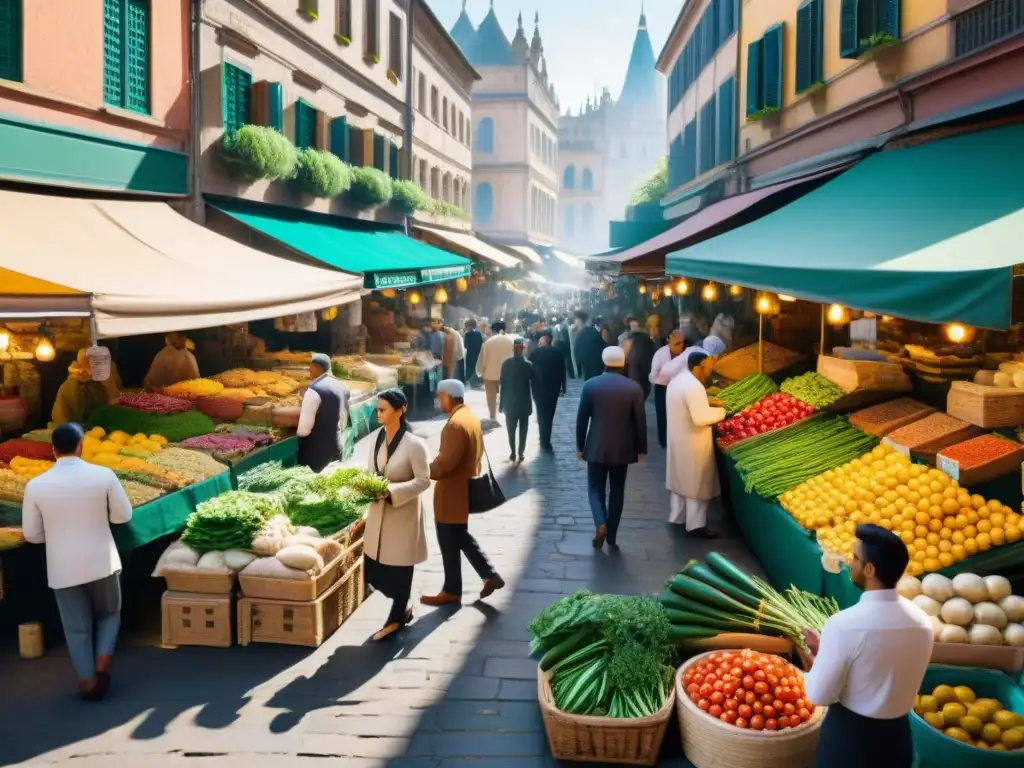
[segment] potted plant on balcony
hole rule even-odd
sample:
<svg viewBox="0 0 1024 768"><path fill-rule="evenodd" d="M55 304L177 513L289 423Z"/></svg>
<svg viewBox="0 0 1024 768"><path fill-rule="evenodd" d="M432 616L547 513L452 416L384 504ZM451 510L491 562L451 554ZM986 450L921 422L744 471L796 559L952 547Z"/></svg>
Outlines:
<svg viewBox="0 0 1024 768"><path fill-rule="evenodd" d="M411 180L399 180L391 182L391 195L389 203L391 207L397 211L406 215L412 215L417 212L427 210L432 202L420 186Z"/></svg>
<svg viewBox="0 0 1024 768"><path fill-rule="evenodd" d="M884 80L891 81L899 75L900 65L899 53L902 48L902 40L886 32L879 31L860 41L862 50L861 59L865 61L874 63L880 75Z"/></svg>
<svg viewBox="0 0 1024 768"><path fill-rule="evenodd" d="M351 45L352 41L350 37L340 33L336 33L334 36L336 42L344 47L348 47Z"/></svg>
<svg viewBox="0 0 1024 768"><path fill-rule="evenodd" d="M765 106L745 118L749 122L760 122L770 128L778 124L780 117L780 109L774 106Z"/></svg>
<svg viewBox="0 0 1024 768"><path fill-rule="evenodd" d="M224 134L221 141L220 154L233 176L250 182L262 179L273 181L294 178L298 159L296 149L290 140L274 129L265 126L251 125L244 125L236 131Z"/></svg>
<svg viewBox="0 0 1024 768"><path fill-rule="evenodd" d="M314 197L323 198L331 198L336 197L348 189L351 183L350 169L336 156L329 152L308 148L298 151L296 171L296 180L303 192Z"/></svg>
<svg viewBox="0 0 1024 768"><path fill-rule="evenodd" d="M392 180L380 170L370 167L353 168L351 182L347 195L348 201L356 209L369 209L378 207L388 202L392 194Z"/></svg>

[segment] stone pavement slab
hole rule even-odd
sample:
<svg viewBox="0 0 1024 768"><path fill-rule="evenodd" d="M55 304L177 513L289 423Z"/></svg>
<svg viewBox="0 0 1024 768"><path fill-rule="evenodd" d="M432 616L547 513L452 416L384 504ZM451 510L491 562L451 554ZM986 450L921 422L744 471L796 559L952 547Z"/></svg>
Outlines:
<svg viewBox="0 0 1024 768"><path fill-rule="evenodd" d="M578 589L635 594L657 593L666 578L688 560L716 548L755 570L759 568L734 530L716 509L715 522L726 535L716 542L689 541L667 525L668 495L664 488L664 455L651 433L651 457L630 470L618 551L595 551L590 544L593 529L586 494L586 467L575 456L574 425L579 383L560 401L553 434L554 454L540 454L533 421L525 465L518 468L497 460L494 468L509 502L471 522L471 529L509 585L483 603L473 603L480 580L464 565L466 596L460 608L427 609L416 605L417 621L393 642L368 646L364 641L382 625L389 605L375 594L318 650L265 645L220 649L184 648L169 650L140 646L125 638L116 660L116 688L104 703L87 706L70 694L71 672L66 654L56 651L37 661L21 661L7 651L0 652L0 765L72 763L77 768L219 768L306 767L335 757L348 768L402 768L552 766L536 697L536 665L529 658L525 625L542 607ZM417 568L414 595L437 592L442 580L439 552L431 531L429 562ZM666 737L661 765L685 766L674 724ZM504 426L487 430L486 441L491 457L508 456ZM436 449L443 420L439 418L413 426ZM478 413L484 412L482 392L473 391L467 401ZM362 440L356 459L365 462L371 440Z"/></svg>

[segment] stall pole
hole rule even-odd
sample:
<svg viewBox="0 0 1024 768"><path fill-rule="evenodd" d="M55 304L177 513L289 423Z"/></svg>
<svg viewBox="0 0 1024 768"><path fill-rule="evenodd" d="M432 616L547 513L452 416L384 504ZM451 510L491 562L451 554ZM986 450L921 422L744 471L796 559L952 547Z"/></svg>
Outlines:
<svg viewBox="0 0 1024 768"><path fill-rule="evenodd" d="M764 314L759 312L759 322L758 326L759 330L758 337L758 373L764 373L764 360L763 337Z"/></svg>
<svg viewBox="0 0 1024 768"><path fill-rule="evenodd" d="M821 307L820 334L819 351L819 356L825 356L826 329L826 308L823 303Z"/></svg>

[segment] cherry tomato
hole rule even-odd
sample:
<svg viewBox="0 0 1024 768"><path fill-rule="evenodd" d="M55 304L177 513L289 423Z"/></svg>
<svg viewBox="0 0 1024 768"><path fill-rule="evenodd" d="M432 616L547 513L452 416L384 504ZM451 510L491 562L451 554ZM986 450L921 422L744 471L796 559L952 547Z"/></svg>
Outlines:
<svg viewBox="0 0 1024 768"><path fill-rule="evenodd" d="M773 702L773 706L778 713L783 714L784 702L776 698Z"/></svg>
<svg viewBox="0 0 1024 768"><path fill-rule="evenodd" d="M747 691L744 696L744 702L748 705L752 705L757 702L757 695L751 691Z"/></svg>
<svg viewBox="0 0 1024 768"><path fill-rule="evenodd" d="M730 682L723 685L722 692L727 696L732 696L736 694L737 688L735 683Z"/></svg>
<svg viewBox="0 0 1024 768"><path fill-rule="evenodd" d="M796 692L790 687L783 685L781 695L777 694L778 697L785 703L793 704L797 701L798 697Z"/></svg>
<svg viewBox="0 0 1024 768"><path fill-rule="evenodd" d="M737 713L734 711L724 711L720 717L721 720L729 724L734 724L738 717Z"/></svg>
<svg viewBox="0 0 1024 768"><path fill-rule="evenodd" d="M696 693L700 690L700 686L699 686L694 683L689 683L685 688L687 694L691 694Z"/></svg>
<svg viewBox="0 0 1024 768"><path fill-rule="evenodd" d="M797 713L803 723L809 720L811 716L811 712L805 707L801 707Z"/></svg>
<svg viewBox="0 0 1024 768"><path fill-rule="evenodd" d="M802 721L798 714L793 714L795 715L790 716L790 728L794 728L801 724Z"/></svg>
<svg viewBox="0 0 1024 768"><path fill-rule="evenodd" d="M776 720L772 718L767 718L764 722L764 730L773 731L778 730L778 725Z"/></svg>
<svg viewBox="0 0 1024 768"><path fill-rule="evenodd" d="M764 729L765 723L765 719L760 714L754 714L750 719L750 725L751 729L760 731Z"/></svg>
<svg viewBox="0 0 1024 768"><path fill-rule="evenodd" d="M710 700L712 704L722 704L725 699L724 693L720 691L713 691L710 696Z"/></svg>
<svg viewBox="0 0 1024 768"><path fill-rule="evenodd" d="M736 699L730 698L724 702L723 709L726 711L737 711L739 705Z"/></svg>
<svg viewBox="0 0 1024 768"><path fill-rule="evenodd" d="M798 698L795 704L798 710L807 707L806 699L802 697Z"/></svg>
<svg viewBox="0 0 1024 768"><path fill-rule="evenodd" d="M718 718L722 715L722 707L717 704L711 704L708 710L708 714L713 717Z"/></svg>
<svg viewBox="0 0 1024 768"><path fill-rule="evenodd" d="M751 706L754 713L759 714L763 713L764 705L759 701L755 701Z"/></svg>
<svg viewBox="0 0 1024 768"><path fill-rule="evenodd" d="M737 717L734 723L736 727L745 729L749 727L749 723L748 720L742 717Z"/></svg>
<svg viewBox="0 0 1024 768"><path fill-rule="evenodd" d="M722 691L724 687L724 683L720 680L715 680L712 685L713 689L716 691Z"/></svg>
<svg viewBox="0 0 1024 768"><path fill-rule="evenodd" d="M739 717L749 720L753 714L752 708L746 704L740 704L737 709Z"/></svg>
<svg viewBox="0 0 1024 768"><path fill-rule="evenodd" d="M690 700L696 704L700 699L701 698L698 693L694 693L689 695Z"/></svg>
<svg viewBox="0 0 1024 768"><path fill-rule="evenodd" d="M753 689L755 685L755 681L752 675L747 674L742 678L741 684L743 688L748 690Z"/></svg>
<svg viewBox="0 0 1024 768"><path fill-rule="evenodd" d="M698 708L705 712L709 710L710 704L708 699L700 698L697 703Z"/></svg>
<svg viewBox="0 0 1024 768"><path fill-rule="evenodd" d="M763 713L766 718L776 718L776 710L773 706L769 705L765 705L763 708Z"/></svg>
<svg viewBox="0 0 1024 768"><path fill-rule="evenodd" d="M755 681L765 681L767 678L766 674L763 670L759 669L752 673L752 675Z"/></svg>
<svg viewBox="0 0 1024 768"><path fill-rule="evenodd" d="M769 673L766 678L767 683L768 682L769 686L773 688L779 684L779 679L776 675Z"/></svg>
<svg viewBox="0 0 1024 768"><path fill-rule="evenodd" d="M766 682L759 681L754 683L753 690L757 695L762 695L768 692L768 686Z"/></svg>
<svg viewBox="0 0 1024 768"><path fill-rule="evenodd" d="M778 727L781 729L785 729L790 727L790 720L788 716L783 715L782 717L778 718Z"/></svg>
<svg viewBox="0 0 1024 768"><path fill-rule="evenodd" d="M793 704L785 703L783 709L784 714L791 717L797 712L796 708Z"/></svg>
<svg viewBox="0 0 1024 768"><path fill-rule="evenodd" d="M691 669L684 674L683 679L684 684L688 685L693 682L695 674L693 670Z"/></svg>
<svg viewBox="0 0 1024 768"><path fill-rule="evenodd" d="M737 666L735 666L730 670L729 674L734 677L738 678L742 678L743 672L741 668Z"/></svg>
<svg viewBox="0 0 1024 768"><path fill-rule="evenodd" d="M761 695L759 698L761 702L767 705L773 704L774 700L774 696L769 692Z"/></svg>
<svg viewBox="0 0 1024 768"><path fill-rule="evenodd" d="M747 659L740 664L741 668L744 673L749 674L753 672L758 667L753 660Z"/></svg>
<svg viewBox="0 0 1024 768"><path fill-rule="evenodd" d="M699 692L702 697L706 697L710 696L714 689L712 685L707 683L703 683L698 689Z"/></svg>

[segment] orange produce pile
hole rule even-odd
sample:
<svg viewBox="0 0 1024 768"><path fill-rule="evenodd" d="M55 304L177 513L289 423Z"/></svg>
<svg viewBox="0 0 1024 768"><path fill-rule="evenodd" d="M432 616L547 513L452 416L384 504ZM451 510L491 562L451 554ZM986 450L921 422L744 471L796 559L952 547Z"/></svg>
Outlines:
<svg viewBox="0 0 1024 768"><path fill-rule="evenodd" d="M1003 437L989 434L980 436L946 448L941 451L940 455L957 463L962 470L984 464L1021 449L1021 445Z"/></svg>
<svg viewBox="0 0 1024 768"><path fill-rule="evenodd" d="M712 654L683 671L683 685L686 694L697 707L710 716L740 728L772 731L793 728L811 720L816 707L806 699L802 673L791 664L778 656L747 651L726 652Z"/></svg>

